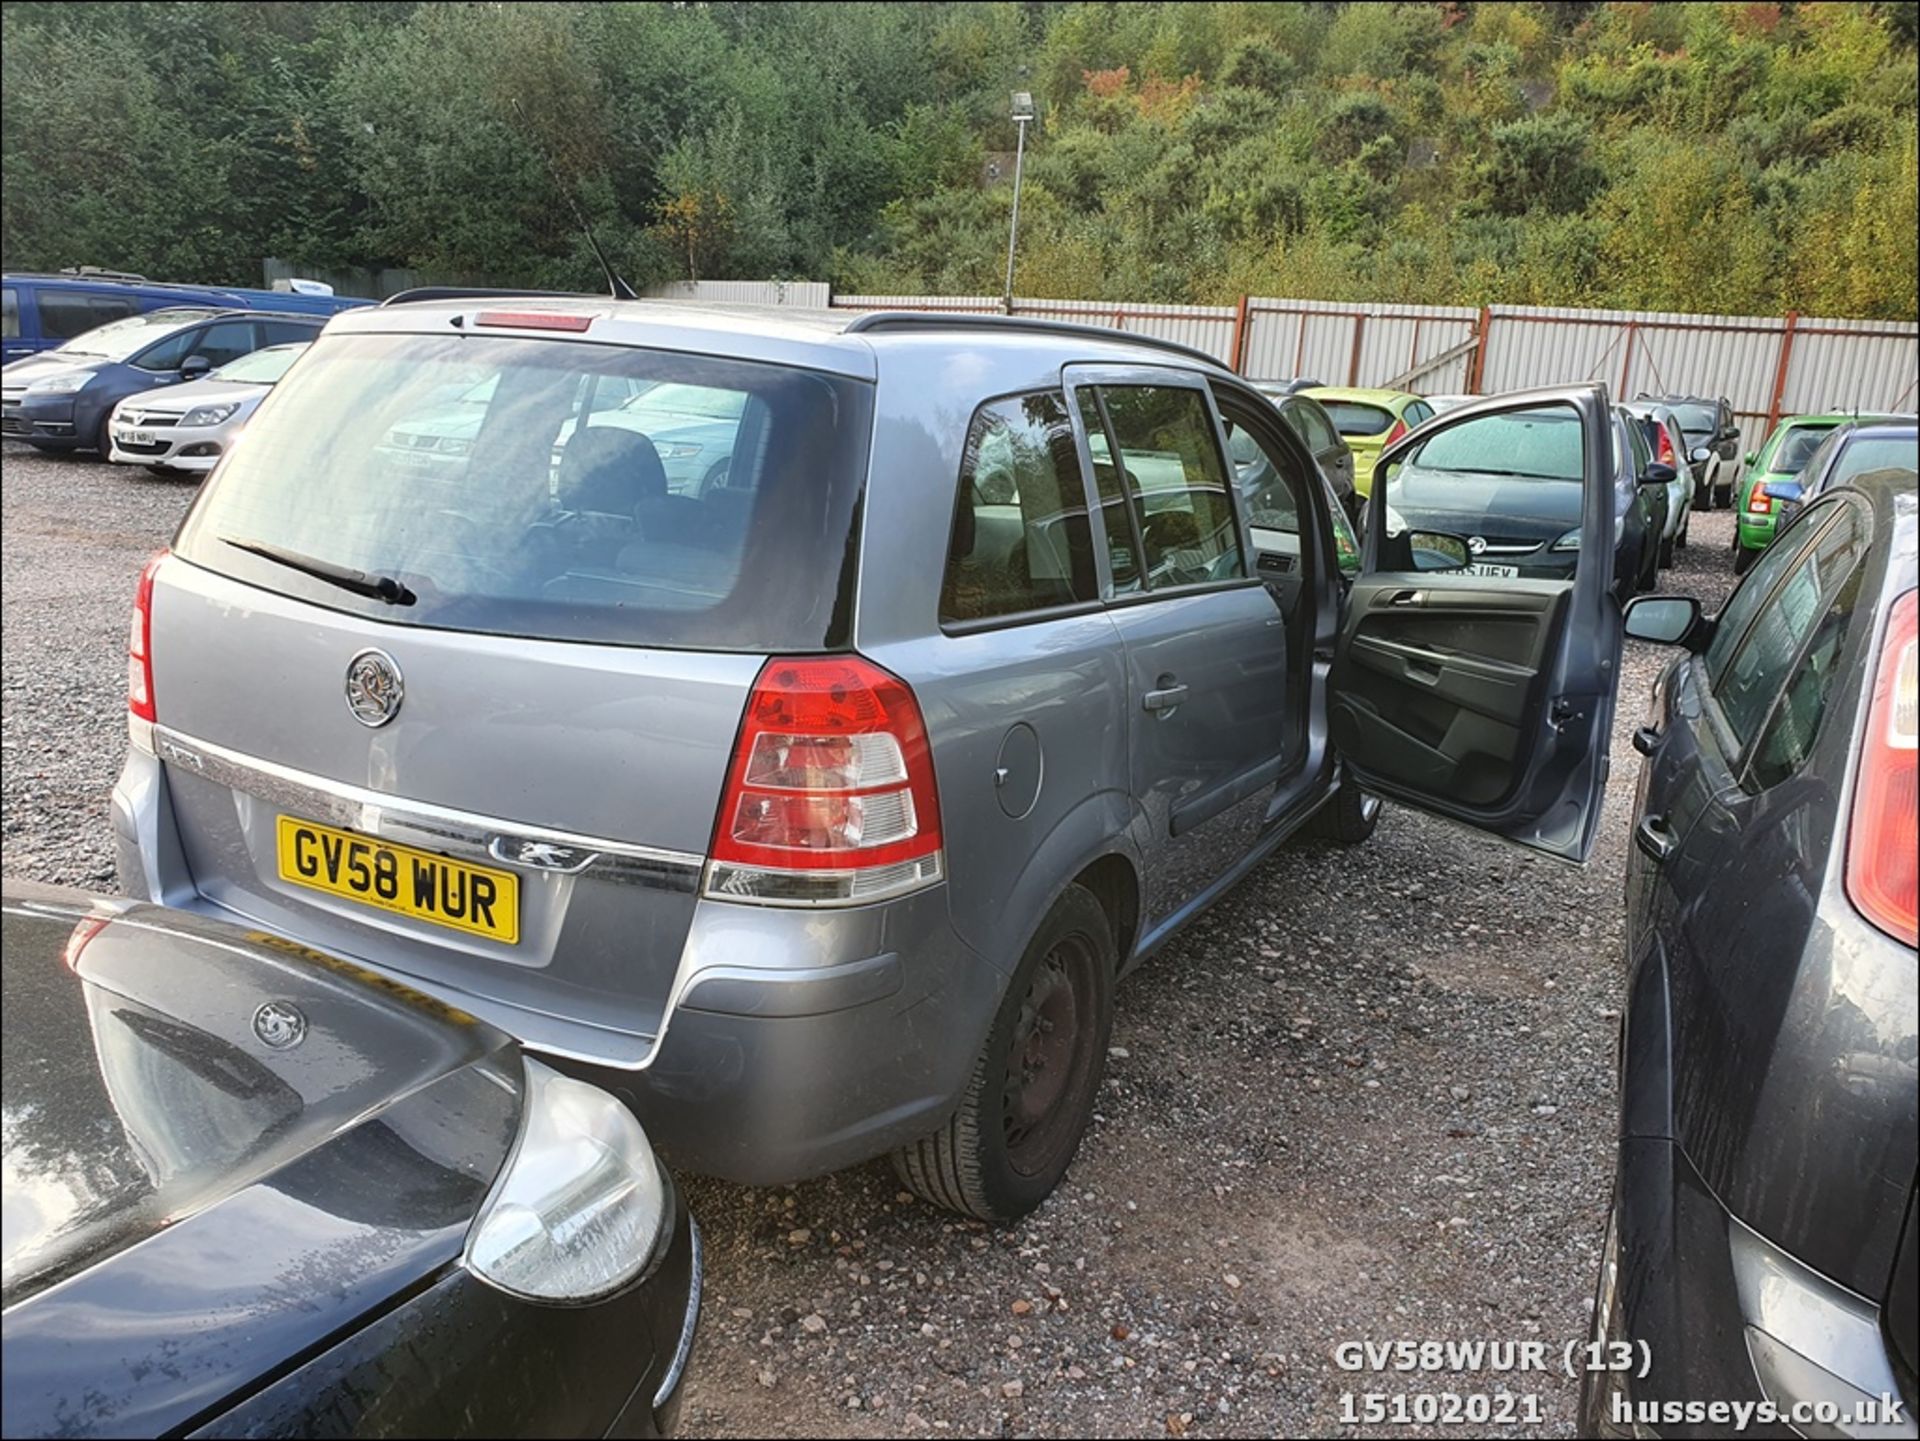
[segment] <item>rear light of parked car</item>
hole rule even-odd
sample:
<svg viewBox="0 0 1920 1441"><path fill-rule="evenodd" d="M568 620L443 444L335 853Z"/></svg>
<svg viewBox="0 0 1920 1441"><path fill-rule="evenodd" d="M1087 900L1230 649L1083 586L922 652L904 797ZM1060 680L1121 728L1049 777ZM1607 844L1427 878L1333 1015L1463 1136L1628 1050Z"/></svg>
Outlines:
<svg viewBox="0 0 1920 1441"><path fill-rule="evenodd" d="M1765 492L1764 486L1756 485L1750 494L1747 503L1747 510L1751 513L1770 513L1774 505L1774 498Z"/></svg>
<svg viewBox="0 0 1920 1441"><path fill-rule="evenodd" d="M1920 822L1920 624L1915 591L1907 591L1892 608L1877 666L1850 825L1846 873L1846 892L1863 916L1910 947L1920 945L1920 884L1915 839Z"/></svg>
<svg viewBox="0 0 1920 1441"><path fill-rule="evenodd" d="M1403 419L1396 419L1394 424L1384 437L1382 443L1383 449L1392 445L1408 433L1408 427Z"/></svg>
<svg viewBox="0 0 1920 1441"><path fill-rule="evenodd" d="M857 904L899 894L940 879L941 827L931 756L918 704L905 682L858 656L769 659L750 694L721 802L705 884L709 896L777 904Z"/></svg>
<svg viewBox="0 0 1920 1441"><path fill-rule="evenodd" d="M1657 427L1658 443L1658 451L1657 458L1659 462L1678 467L1678 463L1675 449L1669 434L1663 425Z"/></svg>
<svg viewBox="0 0 1920 1441"><path fill-rule="evenodd" d="M151 749L150 728L155 720L151 657L151 613L154 576L169 552L163 549L149 560L139 579L129 630L127 672L129 727L132 739L144 749Z"/></svg>

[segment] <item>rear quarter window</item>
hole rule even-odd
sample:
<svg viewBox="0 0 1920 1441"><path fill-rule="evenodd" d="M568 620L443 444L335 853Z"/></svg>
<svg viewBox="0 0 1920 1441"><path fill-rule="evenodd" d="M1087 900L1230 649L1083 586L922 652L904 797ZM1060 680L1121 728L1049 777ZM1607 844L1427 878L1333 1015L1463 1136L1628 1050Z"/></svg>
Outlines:
<svg viewBox="0 0 1920 1441"><path fill-rule="evenodd" d="M849 640L856 526L871 422L871 388L857 381L776 365L580 342L483 336L361 335L321 338L288 375L188 517L175 550L187 560L247 582L387 623L553 639L697 649L802 651L836 648ZM359 596L233 547L239 539L401 581L418 597L410 606ZM647 408L644 397L668 383L706 404Z"/></svg>

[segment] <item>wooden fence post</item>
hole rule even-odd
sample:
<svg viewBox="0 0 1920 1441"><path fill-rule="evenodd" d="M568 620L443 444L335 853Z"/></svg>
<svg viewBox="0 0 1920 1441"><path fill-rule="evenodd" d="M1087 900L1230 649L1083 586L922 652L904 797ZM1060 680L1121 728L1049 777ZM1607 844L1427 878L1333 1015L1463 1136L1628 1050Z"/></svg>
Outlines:
<svg viewBox="0 0 1920 1441"><path fill-rule="evenodd" d="M1468 390L1471 395L1481 395L1488 348L1491 317L1489 306L1482 305L1476 332L1477 343L1470 371Z"/></svg>
<svg viewBox="0 0 1920 1441"><path fill-rule="evenodd" d="M1357 312L1354 317L1354 331L1349 373L1347 384L1350 388L1358 385L1359 367L1366 316Z"/></svg>
<svg viewBox="0 0 1920 1441"><path fill-rule="evenodd" d="M1245 356L1248 339L1247 332L1250 298L1245 292L1239 296L1236 307L1230 346L1230 369L1237 374L1244 374Z"/></svg>

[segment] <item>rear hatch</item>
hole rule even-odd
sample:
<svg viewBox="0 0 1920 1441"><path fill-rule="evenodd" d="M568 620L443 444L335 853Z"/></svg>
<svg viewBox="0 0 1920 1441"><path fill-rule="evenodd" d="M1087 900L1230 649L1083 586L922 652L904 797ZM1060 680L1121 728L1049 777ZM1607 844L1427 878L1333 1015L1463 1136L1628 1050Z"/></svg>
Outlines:
<svg viewBox="0 0 1920 1441"><path fill-rule="evenodd" d="M540 1017L600 1030L582 1052L634 1065L656 1037L683 944L744 704L767 654L843 649L849 642L854 541L870 423L870 387L857 380L781 365L556 338L473 334L346 333L324 337L274 393L198 502L152 584L150 646L157 743L192 884L206 901L416 978L443 993L526 1015L519 1032L538 1043ZM679 456L631 423L646 392L667 381L735 400L738 424L699 439L712 455Z"/></svg>

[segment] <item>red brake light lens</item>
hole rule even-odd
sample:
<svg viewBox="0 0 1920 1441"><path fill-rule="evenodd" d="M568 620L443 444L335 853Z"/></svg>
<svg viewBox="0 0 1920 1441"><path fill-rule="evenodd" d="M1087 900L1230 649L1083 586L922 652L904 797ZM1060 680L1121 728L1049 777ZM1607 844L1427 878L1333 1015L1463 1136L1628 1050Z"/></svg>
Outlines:
<svg viewBox="0 0 1920 1441"><path fill-rule="evenodd" d="M1395 423L1385 436L1382 442L1383 449L1390 446L1408 434L1408 427L1403 419L1396 419Z"/></svg>
<svg viewBox="0 0 1920 1441"><path fill-rule="evenodd" d="M1663 424L1658 429L1658 454L1657 458L1660 462L1677 466L1676 454L1670 434Z"/></svg>
<svg viewBox="0 0 1920 1441"><path fill-rule="evenodd" d="M1893 606L1878 660L1852 810L1847 849L1846 891L1864 918L1912 948L1920 944L1920 861L1915 836L1920 832L1920 624L1917 619L1916 592L1908 591Z"/></svg>
<svg viewBox="0 0 1920 1441"><path fill-rule="evenodd" d="M594 317L547 312L488 311L477 314L474 322L479 325L580 333L588 331Z"/></svg>
<svg viewBox="0 0 1920 1441"><path fill-rule="evenodd" d="M1774 499L1766 493L1763 487L1757 486L1750 493L1746 508L1751 513L1770 513L1774 505Z"/></svg>
<svg viewBox="0 0 1920 1441"><path fill-rule="evenodd" d="M155 720L151 659L151 613L154 576L169 552L163 548L149 560L139 579L129 630L128 653L128 706L131 717L148 722Z"/></svg>
<svg viewBox="0 0 1920 1441"><path fill-rule="evenodd" d="M708 880L708 893L734 899L797 903L861 902L926 884L940 875L940 817L930 752L917 702L905 682L858 656L770 659L758 676L747 704L716 823Z"/></svg>

